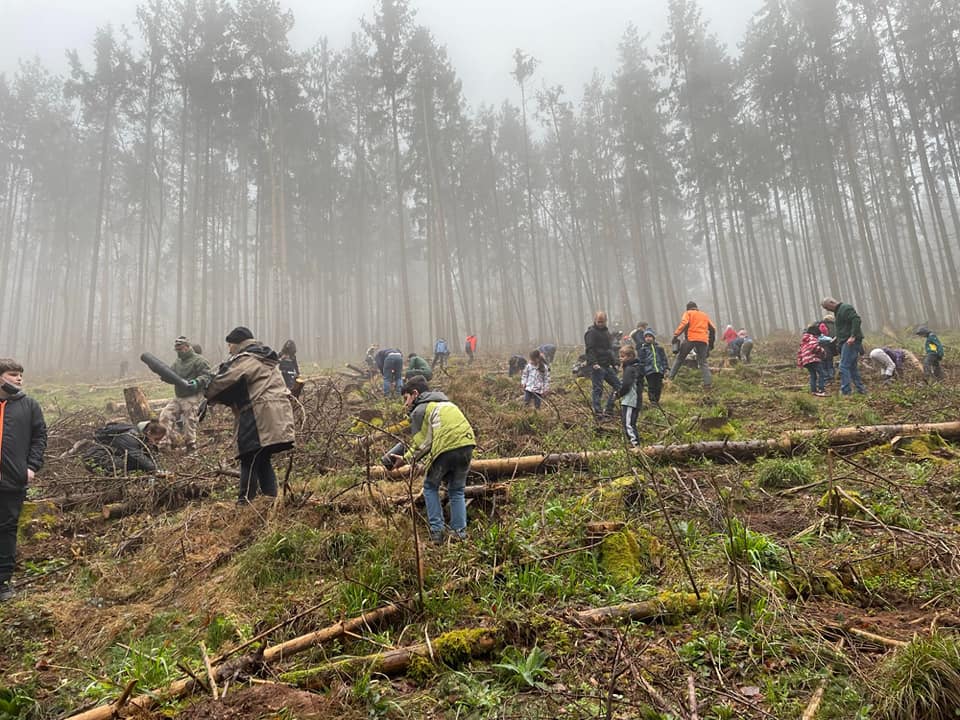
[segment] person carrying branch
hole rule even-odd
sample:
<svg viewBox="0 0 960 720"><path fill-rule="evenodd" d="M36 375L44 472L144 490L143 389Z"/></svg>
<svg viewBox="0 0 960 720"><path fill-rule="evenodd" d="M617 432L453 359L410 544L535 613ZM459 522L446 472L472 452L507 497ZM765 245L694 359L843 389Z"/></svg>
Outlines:
<svg viewBox="0 0 960 720"><path fill-rule="evenodd" d="M166 430L166 441L172 445L178 436L176 428L178 422L182 424L182 438L188 452L196 449L197 440L198 414L204 390L212 377L212 372L209 362L201 355L195 352L189 340L184 336L180 336L173 342L177 357L171 367L174 373L188 382L185 388L174 384L174 396L161 411L159 421Z"/></svg>
<svg viewBox="0 0 960 720"><path fill-rule="evenodd" d="M380 459L389 471L405 463L410 464L422 463L425 469L423 492L427 513L431 542L441 544L445 536L444 518L439 496L440 485L446 483L450 517L450 538L454 541L465 540L467 520L464 492L467 476L476 442L473 429L461 410L441 392L430 390L424 376L413 376L406 381L401 389L401 394L409 414L412 439L408 447L399 442Z"/></svg>
<svg viewBox="0 0 960 720"><path fill-rule="evenodd" d="M288 390L280 373L278 353L258 342L248 328L239 325L226 336L230 356L219 368L218 372L207 386L205 393L209 403L227 405L234 413L235 423L234 427L240 470L238 505L248 503L259 493L268 496L277 496L277 479L271 463L272 455L292 448L295 440L294 418Z"/></svg>

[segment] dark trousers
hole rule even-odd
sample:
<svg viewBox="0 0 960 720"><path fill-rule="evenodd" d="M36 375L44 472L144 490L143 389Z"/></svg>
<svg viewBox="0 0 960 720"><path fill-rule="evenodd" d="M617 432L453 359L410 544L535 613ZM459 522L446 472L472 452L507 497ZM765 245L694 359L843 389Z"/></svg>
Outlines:
<svg viewBox="0 0 960 720"><path fill-rule="evenodd" d="M672 368L669 374L670 380L674 379L691 351L695 353L698 366L701 371L704 387L710 389L712 382L712 378L708 363L709 348L707 342L693 341L683 341L676 357Z"/></svg>
<svg viewBox="0 0 960 720"><path fill-rule="evenodd" d="M250 500L257 496L258 488L261 494L275 497L277 493L277 479L271 463L272 450L261 450L245 454L240 456L240 468L239 501Z"/></svg>
<svg viewBox="0 0 960 720"><path fill-rule="evenodd" d="M659 403L663 386L663 375L658 373L654 373L644 376L644 378L648 391L648 396L651 403ZM642 388L640 390L642 393Z"/></svg>
<svg viewBox="0 0 960 720"><path fill-rule="evenodd" d="M621 383L616 371L609 367L601 367L591 369L592 393L592 404L593 412L598 415L601 413L601 402L603 395L603 386L605 382L610 385L612 389L606 402L605 411L608 414L612 413L615 395L615 391L620 389Z"/></svg>
<svg viewBox="0 0 960 720"><path fill-rule="evenodd" d="M924 375L926 379L932 377L938 380L943 380L943 371L940 362L940 358L935 354L930 353L925 355L923 365Z"/></svg>
<svg viewBox="0 0 960 720"><path fill-rule="evenodd" d="M18 523L26 493L22 490L6 490L0 492L0 583L8 583L14 571L15 561Z"/></svg>

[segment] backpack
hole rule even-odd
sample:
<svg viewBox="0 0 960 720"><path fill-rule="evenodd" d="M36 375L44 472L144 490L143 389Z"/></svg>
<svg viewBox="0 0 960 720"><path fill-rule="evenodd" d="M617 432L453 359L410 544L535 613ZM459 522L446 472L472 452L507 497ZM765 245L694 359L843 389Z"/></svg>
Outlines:
<svg viewBox="0 0 960 720"><path fill-rule="evenodd" d="M435 354L444 354L448 353L448 347L446 341L443 339L438 339L435 345Z"/></svg>

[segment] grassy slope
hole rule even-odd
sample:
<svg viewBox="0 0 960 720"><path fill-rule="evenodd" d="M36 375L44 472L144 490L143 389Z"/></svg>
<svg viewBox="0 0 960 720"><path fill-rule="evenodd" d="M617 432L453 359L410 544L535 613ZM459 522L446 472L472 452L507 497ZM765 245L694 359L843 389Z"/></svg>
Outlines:
<svg viewBox="0 0 960 720"><path fill-rule="evenodd" d="M905 451L845 449L860 468L812 452L802 462L778 460L736 466L694 461L682 466L645 468L624 452L585 471L515 479L507 502L471 504L469 543L424 548L425 605L406 614L405 622L377 628L292 658L276 670L306 669L330 658L368 654L467 627L494 626L503 642L494 659L454 668L420 668L416 678L385 679L368 673L333 684L322 696L322 710L302 703L288 716L493 717L598 716L613 701L617 717L667 717L643 685L653 686L668 705L685 709L688 676L697 688L701 718L750 717L799 718L818 685L826 683L819 718L870 717L871 676L881 653L855 639L836 649L837 627L850 625L903 641L935 624L953 624L960 591L949 551L959 545L960 474L956 462L918 445ZM369 388L359 403L318 386L306 397L307 420L291 483L320 502L234 507L232 479L221 479L217 496L173 513L141 514L107 523L97 513L38 510L24 519L20 579L27 581L18 600L0 608L0 666L19 708L50 718L115 695L133 677L142 691L178 677L177 661L201 673L200 641L214 654L321 603L320 607L271 635L271 644L390 601L416 596L417 578L409 513L383 509L370 498L405 494L403 482L360 487L359 455L347 438L357 406L376 409L386 423L403 417L399 404L380 402ZM862 398L813 398L799 390L807 376L800 370L761 371L767 362L793 359L791 340L759 346L754 365L720 372L711 398L704 398L693 370L665 391L663 414L647 408L640 425L647 442L686 442L697 439L769 437L786 429L955 419L960 400L954 372L943 386L926 387L913 379ZM555 392L539 415L520 408L516 383L492 366L456 367L438 382L476 425L483 457L623 447L616 424L596 426L588 411L589 383L575 382L560 360L554 371ZM686 619L580 628L568 622L573 611L690 590L681 550L699 588L719 596L718 607ZM60 451L89 430L89 409L119 395L119 386L100 391L61 386L37 389L47 408L54 397L62 409L52 446ZM664 551L623 580L621 558L599 552L585 525L598 521L623 521L642 540L650 534ZM180 474L202 474L230 454L225 417L206 424L207 449L199 459L167 459ZM876 520L911 532L888 530L868 517L848 522L817 506L830 478L856 498ZM260 700L193 712L196 716L260 717L271 689L253 688ZM82 473L73 460L54 460L45 473L54 479L34 490L43 496ZM673 541L647 473L655 473L681 549ZM738 584L727 555L731 528L738 528L732 549L740 567ZM784 494L782 484L814 484L806 489ZM377 439L369 456L377 458L389 441ZM448 594L438 589L463 577L460 587ZM320 476L316 467L344 469Z"/></svg>

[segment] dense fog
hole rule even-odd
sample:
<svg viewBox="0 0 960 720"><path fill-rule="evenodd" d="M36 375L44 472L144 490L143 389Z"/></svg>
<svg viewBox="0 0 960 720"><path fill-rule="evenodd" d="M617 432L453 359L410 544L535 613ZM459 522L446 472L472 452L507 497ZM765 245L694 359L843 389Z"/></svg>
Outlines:
<svg viewBox="0 0 960 720"><path fill-rule="evenodd" d="M275 347L292 336L305 360L328 362L358 358L373 341L427 353L439 335L459 347L465 334L478 334L482 348L522 349L539 342L578 343L595 310L607 310L613 326L626 330L642 319L669 333L692 298L719 323L747 327L757 337L782 327L794 332L818 315L820 298L828 294L857 305L868 332L919 324L958 325L960 46L960 11L949 0L767 0L745 28L742 45L731 50L714 35L694 0L667 0L667 30L658 38L626 25L619 37L594 39L617 47L615 67L601 68L584 88L563 88L532 52L520 47L512 55L509 91L495 107L468 99L445 46L405 0L375 0L344 48L321 39L306 52L296 52L289 41L294 15L272 0L148 0L139 6L134 38L105 24L62 77L35 60L0 78L0 255L7 266L0 292L0 356L16 356L35 370L112 373L145 350L166 350L181 333L219 354L226 331L241 323Z"/></svg>

